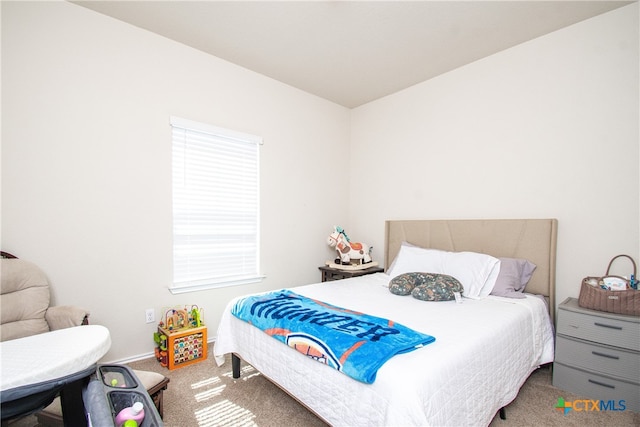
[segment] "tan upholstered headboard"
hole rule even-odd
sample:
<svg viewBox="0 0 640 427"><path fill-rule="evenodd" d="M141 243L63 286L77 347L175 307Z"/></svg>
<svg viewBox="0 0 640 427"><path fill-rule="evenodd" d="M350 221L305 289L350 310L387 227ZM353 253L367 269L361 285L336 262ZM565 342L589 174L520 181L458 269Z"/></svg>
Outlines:
<svg viewBox="0 0 640 427"><path fill-rule="evenodd" d="M397 220L385 221L385 269L387 269L397 254L403 241L422 247L453 251L470 251L488 254L497 257L525 258L538 266L525 290L530 293L540 294L548 297L552 320L555 312L555 275L557 224L557 219L493 219L491 220Z"/></svg>

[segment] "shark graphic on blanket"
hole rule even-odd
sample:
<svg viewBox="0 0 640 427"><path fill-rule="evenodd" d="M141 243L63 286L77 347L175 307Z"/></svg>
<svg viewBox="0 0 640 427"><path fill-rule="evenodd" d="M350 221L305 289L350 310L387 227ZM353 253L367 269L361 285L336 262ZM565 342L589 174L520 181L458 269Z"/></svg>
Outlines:
<svg viewBox="0 0 640 427"><path fill-rule="evenodd" d="M390 320L357 312L305 297L289 290L280 290L264 294L249 296L238 300L231 311L234 316L249 323L296 350L349 376L364 383L373 383L379 368L388 360L395 355L412 351L435 341L434 337L416 331Z"/></svg>

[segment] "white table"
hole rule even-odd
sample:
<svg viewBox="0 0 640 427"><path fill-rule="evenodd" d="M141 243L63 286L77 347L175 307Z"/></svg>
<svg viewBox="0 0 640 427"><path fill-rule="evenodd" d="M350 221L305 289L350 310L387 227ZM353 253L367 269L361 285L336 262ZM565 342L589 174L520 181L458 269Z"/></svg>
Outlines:
<svg viewBox="0 0 640 427"><path fill-rule="evenodd" d="M81 381L94 371L97 361L106 354L110 347L111 341L108 329L99 325L87 325L63 329L18 339L0 342L0 399L2 403L2 420L38 410L51 395L60 392L64 412L67 407L74 417L79 417L77 405L79 394L81 403ZM69 398L73 394L73 398L65 399L65 393Z"/></svg>

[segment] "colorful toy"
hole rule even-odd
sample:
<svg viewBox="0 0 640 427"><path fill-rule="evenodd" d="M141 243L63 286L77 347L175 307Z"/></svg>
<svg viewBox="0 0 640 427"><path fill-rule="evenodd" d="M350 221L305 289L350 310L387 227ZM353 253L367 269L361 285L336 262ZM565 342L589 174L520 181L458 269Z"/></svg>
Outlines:
<svg viewBox="0 0 640 427"><path fill-rule="evenodd" d="M155 352L155 356L157 360L162 366L167 367L168 363L167 348L167 337L165 334L158 332L154 332L154 340L156 344Z"/></svg>
<svg viewBox="0 0 640 427"><path fill-rule="evenodd" d="M158 324L158 330L154 334L154 340L156 344L155 357L162 366L172 369L205 360L207 356L207 348L206 327L203 320L203 310L196 305L182 308L170 308L166 310L164 318Z"/></svg>
<svg viewBox="0 0 640 427"><path fill-rule="evenodd" d="M169 309L165 314L165 327L170 331L176 329L180 329L188 327L189 322L188 315L186 310L178 309Z"/></svg>
<svg viewBox="0 0 640 427"><path fill-rule="evenodd" d="M171 370L207 359L207 330L206 326L201 326L197 328L188 328L178 331L170 331L159 329L158 333L167 337L166 343L167 351L160 350L161 364Z"/></svg>
<svg viewBox="0 0 640 427"><path fill-rule="evenodd" d="M167 348L167 336L159 332L155 332L154 335L154 340L157 346L160 350L166 350Z"/></svg>
<svg viewBox="0 0 640 427"><path fill-rule="evenodd" d="M191 310L189 310L189 321L190 327L192 327L196 328L201 326L203 322L203 316L202 314L203 310L198 308L198 306L194 305L193 304Z"/></svg>
<svg viewBox="0 0 640 427"><path fill-rule="evenodd" d="M367 245L368 244L357 242L351 242L345 231L339 226L334 226L334 232L329 235L327 239L327 244L331 247L335 248L337 253L336 264L351 264L353 260L359 260L358 264L364 264L372 262L371 253L372 248Z"/></svg>

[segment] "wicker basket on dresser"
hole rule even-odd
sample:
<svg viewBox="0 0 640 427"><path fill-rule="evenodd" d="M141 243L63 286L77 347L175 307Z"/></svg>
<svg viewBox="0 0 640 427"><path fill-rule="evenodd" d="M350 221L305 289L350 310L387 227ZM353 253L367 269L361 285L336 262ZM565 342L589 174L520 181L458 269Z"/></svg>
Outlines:
<svg viewBox="0 0 640 427"><path fill-rule="evenodd" d="M553 371L553 386L581 396L604 401L621 402L629 410L640 413L640 317L603 312L583 308L578 305L578 299L568 298L558 308L555 359Z"/></svg>

